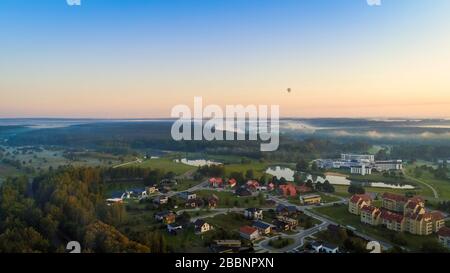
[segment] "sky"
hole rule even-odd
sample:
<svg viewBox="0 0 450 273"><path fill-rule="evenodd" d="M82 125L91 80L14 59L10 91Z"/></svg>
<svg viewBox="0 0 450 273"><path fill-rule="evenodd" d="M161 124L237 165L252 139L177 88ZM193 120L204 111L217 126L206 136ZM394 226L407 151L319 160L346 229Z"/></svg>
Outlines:
<svg viewBox="0 0 450 273"><path fill-rule="evenodd" d="M203 97L204 104L280 105L281 117L450 117L450 19L450 0L382 0L381 6L370 6L362 0L81 0L81 6L68 6L65 0L0 0L0 117L147 118L169 117L173 106L180 104L192 106L195 95Z"/></svg>

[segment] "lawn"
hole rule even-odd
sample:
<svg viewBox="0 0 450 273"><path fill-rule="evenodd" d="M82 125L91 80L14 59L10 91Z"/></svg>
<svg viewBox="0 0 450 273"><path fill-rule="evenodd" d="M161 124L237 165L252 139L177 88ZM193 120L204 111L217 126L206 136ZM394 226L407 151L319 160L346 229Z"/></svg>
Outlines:
<svg viewBox="0 0 450 273"><path fill-rule="evenodd" d="M407 175L413 177L430 185L434 188L435 188L438 193L440 201L441 200L450 200L450 181L442 180L434 178L434 176L430 173L426 171L423 171L421 177L415 177L414 174L414 168L419 165L414 164L412 165L408 165L405 170ZM430 197L430 199L434 199L433 196L432 192L429 188L424 185L417 183L415 183L420 185L423 190L425 196Z"/></svg>
<svg viewBox="0 0 450 273"><path fill-rule="evenodd" d="M224 214L218 215L212 218L206 218L205 221L211 224L215 227L218 228L222 228L228 230L233 230L238 231L240 227L247 225L251 225L252 221L244 218L243 214L235 213L227 213L229 214Z"/></svg>
<svg viewBox="0 0 450 273"><path fill-rule="evenodd" d="M416 251L420 249L423 243L432 240L437 240L437 237L435 235L427 236L418 236L406 233L398 233L379 226L375 227L361 223L359 216L354 215L349 213L347 205L338 205L340 206L323 207L319 208L315 208L312 210L344 226L350 226L357 229L358 231L371 236L380 240L386 241L394 244L393 239L401 234L402 238L407 242L406 247L413 251Z"/></svg>
<svg viewBox="0 0 450 273"><path fill-rule="evenodd" d="M295 242L294 239L288 238L277 237L269 241L269 246L270 246L276 249L281 249L286 247L294 243Z"/></svg>
<svg viewBox="0 0 450 273"><path fill-rule="evenodd" d="M225 172L226 176L230 176L232 172L240 172L244 174L244 176L248 169L249 170L253 170L256 178L258 178L262 176L265 172L269 166L275 165L277 164L265 163L267 162L252 161L251 163L239 164L233 164L225 165Z"/></svg>
<svg viewBox="0 0 450 273"><path fill-rule="evenodd" d="M424 194L424 190L420 189L412 190L392 189L386 188L366 187L364 187L367 193L373 193L382 194L386 192L400 194L400 195L404 195L405 193L413 191L420 195L427 196ZM348 191L348 186L342 185L333 185L335 189L335 193L333 194L343 197L348 198L352 196Z"/></svg>
<svg viewBox="0 0 450 273"><path fill-rule="evenodd" d="M177 185L171 190L176 191L185 191L190 188L194 187L196 185L200 184L201 182L193 180L180 180L182 181L178 181Z"/></svg>
<svg viewBox="0 0 450 273"><path fill-rule="evenodd" d="M135 166L145 168L158 169L162 170L166 172L173 172L178 175L180 175L193 170L197 169L196 167L187 165L182 163L176 163L172 158L164 157L165 158L149 159L146 160L141 163L135 163L129 166Z"/></svg>
<svg viewBox="0 0 450 273"><path fill-rule="evenodd" d="M201 190L196 192L198 197L207 198L215 194L219 198L219 202L218 207L221 208L230 208L237 207L241 208L260 207L267 207L265 203L265 198L263 199L258 196L242 197L237 196L233 192L219 191L205 190Z"/></svg>

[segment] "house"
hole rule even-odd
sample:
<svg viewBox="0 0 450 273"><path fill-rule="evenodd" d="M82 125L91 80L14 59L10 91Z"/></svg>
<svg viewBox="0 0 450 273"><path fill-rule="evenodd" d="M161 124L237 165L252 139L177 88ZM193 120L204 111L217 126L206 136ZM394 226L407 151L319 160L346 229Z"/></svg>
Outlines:
<svg viewBox="0 0 450 273"><path fill-rule="evenodd" d="M179 195L179 197L186 201L193 200L197 198L197 195L195 193L189 192L181 192Z"/></svg>
<svg viewBox="0 0 450 273"><path fill-rule="evenodd" d="M150 187L146 187L145 189L148 195L150 195L158 192L159 190L155 187L157 186L148 186Z"/></svg>
<svg viewBox="0 0 450 273"><path fill-rule="evenodd" d="M259 239L260 235L257 229L253 227L247 226L243 226L245 227L241 227L239 232L241 237L247 240L253 241Z"/></svg>
<svg viewBox="0 0 450 273"><path fill-rule="evenodd" d="M213 209L217 207L218 205L219 199L214 193L212 196L208 198L208 207Z"/></svg>
<svg viewBox="0 0 450 273"><path fill-rule="evenodd" d="M382 211L381 209L380 219L380 223L386 227L387 229L399 232L401 232L405 231L405 217L401 214L383 209Z"/></svg>
<svg viewBox="0 0 450 273"><path fill-rule="evenodd" d="M262 220L263 218L263 210L258 208L249 208L244 211L244 216L246 219L255 220Z"/></svg>
<svg viewBox="0 0 450 273"><path fill-rule="evenodd" d="M361 208L360 217L361 222L366 224L373 225L379 225L380 223L380 219L381 211L377 207L371 206L365 206Z"/></svg>
<svg viewBox="0 0 450 273"><path fill-rule="evenodd" d="M287 224L287 229L284 230L295 230L298 225L298 220L284 216L277 216L276 219L280 222Z"/></svg>
<svg viewBox="0 0 450 273"><path fill-rule="evenodd" d="M223 180L222 178L214 177L212 178L210 178L209 181L210 187L217 188L222 187L223 185Z"/></svg>
<svg viewBox="0 0 450 273"><path fill-rule="evenodd" d="M350 169L351 174L362 175L362 176L369 175L372 173L372 169L371 167L364 164L362 164L360 165L352 166Z"/></svg>
<svg viewBox="0 0 450 273"><path fill-rule="evenodd" d="M405 205L408 201L408 199L406 196L390 193L384 193L381 198L382 198L382 207L388 210L394 211L397 212L403 212L405 207Z"/></svg>
<svg viewBox="0 0 450 273"><path fill-rule="evenodd" d="M311 205L320 204L321 202L321 196L316 194L310 194L308 195L304 195L300 196L300 200L301 204L306 205Z"/></svg>
<svg viewBox="0 0 450 273"><path fill-rule="evenodd" d="M195 208L202 207L204 204L203 200L198 198L194 199L190 199L186 201L185 206L187 208Z"/></svg>
<svg viewBox="0 0 450 273"><path fill-rule="evenodd" d="M297 191L300 193L308 193L312 191L312 188L309 187L305 185L300 185L302 186L297 187Z"/></svg>
<svg viewBox="0 0 450 273"><path fill-rule="evenodd" d="M108 204L119 203L123 203L123 201L125 197L126 194L122 192L116 192L112 194L111 198L106 199L106 201Z"/></svg>
<svg viewBox="0 0 450 273"><path fill-rule="evenodd" d="M288 196L295 197L297 194L297 190L295 185L291 183L287 183L289 184L281 185L279 186L279 190L282 195L287 197Z"/></svg>
<svg viewBox="0 0 450 273"><path fill-rule="evenodd" d="M172 234L174 233L176 234L178 230L182 230L183 229L182 225L181 225L177 223L172 223L167 225L167 231Z"/></svg>
<svg viewBox="0 0 450 273"><path fill-rule="evenodd" d="M311 245L312 249L317 253L321 253L320 252L322 248L323 244L319 242L313 242Z"/></svg>
<svg viewBox="0 0 450 273"><path fill-rule="evenodd" d="M198 234L202 234L209 231L213 229L213 226L201 219L199 219L194 222L195 233L196 232Z"/></svg>
<svg viewBox="0 0 450 273"><path fill-rule="evenodd" d="M258 220L253 222L252 227L256 228L259 232L260 234L265 235L270 234L272 231L272 225L268 223Z"/></svg>
<svg viewBox="0 0 450 273"><path fill-rule="evenodd" d="M130 198L141 200L141 199L145 199L149 197L148 194L147 190L144 188L136 188L138 189L133 189L129 191L128 191Z"/></svg>
<svg viewBox="0 0 450 273"><path fill-rule="evenodd" d="M237 182L236 179L232 178L233 179L229 179L228 182L228 186L229 188L233 188L237 186Z"/></svg>
<svg viewBox="0 0 450 273"><path fill-rule="evenodd" d="M260 185L258 181L254 180L250 180L248 181L247 181L246 185L248 190L252 191L256 191Z"/></svg>
<svg viewBox="0 0 450 273"><path fill-rule="evenodd" d="M160 205L167 204L169 199L167 196L164 195L160 195L158 196L153 199L153 203L156 205Z"/></svg>
<svg viewBox="0 0 450 273"><path fill-rule="evenodd" d="M240 249L243 243L239 240L215 240L213 244L212 243L210 247L213 253L234 253L239 252Z"/></svg>
<svg viewBox="0 0 450 273"><path fill-rule="evenodd" d="M325 242L322 246L321 251L323 253L331 254L332 253L334 254L339 252L339 247L335 245L326 243Z"/></svg>
<svg viewBox="0 0 450 273"><path fill-rule="evenodd" d="M295 206L288 206L281 204L279 204L276 208L276 210L275 210L278 215L287 216L289 216L294 215L298 213L297 207Z"/></svg>
<svg viewBox="0 0 450 273"><path fill-rule="evenodd" d="M450 248L450 228L446 227L442 227L438 232L437 235L438 233L439 242L443 245L448 248Z"/></svg>
<svg viewBox="0 0 450 273"><path fill-rule="evenodd" d="M352 196L349 201L349 206L348 211L353 214L358 215L360 215L360 211L362 207L366 206L370 206L372 202L372 200L370 196L366 194L358 194Z"/></svg>
<svg viewBox="0 0 450 273"><path fill-rule="evenodd" d="M311 245L311 246L316 253L325 253L329 254L333 253L334 254L339 252L339 247L335 245L326 243L314 242Z"/></svg>
<svg viewBox="0 0 450 273"><path fill-rule="evenodd" d="M290 230L290 228L289 224L286 223L278 220L274 220L273 223L277 231L286 231Z"/></svg>
<svg viewBox="0 0 450 273"><path fill-rule="evenodd" d="M248 189L241 187L239 188L235 191L236 195L243 197L250 196L253 194L248 190Z"/></svg>
<svg viewBox="0 0 450 273"><path fill-rule="evenodd" d="M162 211L164 212L159 212L155 214L155 220L161 222L162 222L165 224L171 224L175 222L176 218L176 214L170 211Z"/></svg>

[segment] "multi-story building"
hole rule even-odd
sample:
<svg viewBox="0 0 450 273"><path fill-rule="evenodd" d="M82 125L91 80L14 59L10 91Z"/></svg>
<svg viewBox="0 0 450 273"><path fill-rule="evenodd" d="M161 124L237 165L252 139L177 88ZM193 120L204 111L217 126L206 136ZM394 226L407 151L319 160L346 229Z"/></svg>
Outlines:
<svg viewBox="0 0 450 273"><path fill-rule="evenodd" d="M387 229L399 232L401 232L405 231L405 217L401 214L394 212L386 210L381 210L380 219L380 223L386 227Z"/></svg>
<svg viewBox="0 0 450 273"><path fill-rule="evenodd" d="M354 166L350 168L351 172L351 174L362 175L362 176L369 175L372 173L372 169L371 167L367 165L362 164L360 165Z"/></svg>
<svg viewBox="0 0 450 273"><path fill-rule="evenodd" d="M374 165L375 169L380 172L392 170L402 170L403 168L403 164L402 160L390 160L386 161L376 161Z"/></svg>
<svg viewBox="0 0 450 273"><path fill-rule="evenodd" d="M369 162L374 162L375 160L375 156L373 155L365 154L367 155L361 154L341 154L341 160L347 161L351 161L364 162L364 161Z"/></svg>
<svg viewBox="0 0 450 273"><path fill-rule="evenodd" d="M321 202L321 196L316 194L310 194L308 195L304 195L300 196L300 200L301 204L305 205L309 205L320 204Z"/></svg>
<svg viewBox="0 0 450 273"><path fill-rule="evenodd" d="M408 202L408 198L405 196L389 193L384 193L382 196L382 207L388 210L397 212L401 212L403 213L405 206L405 204Z"/></svg>
<svg viewBox="0 0 450 273"><path fill-rule="evenodd" d="M349 201L349 206L348 211L353 214L358 215L360 215L360 211L362 207L366 206L370 206L372 201L370 196L365 194L359 194L357 195L353 195Z"/></svg>
<svg viewBox="0 0 450 273"><path fill-rule="evenodd" d="M405 231L412 234L426 236L438 232L445 224L443 214L437 211L427 212L425 208L424 200L419 197L408 198L400 195L385 193L382 198L383 209L379 209L369 204L360 206L357 204L363 204L365 203L360 196L356 195L352 197L349 203L349 212L356 214L359 212L361 222L372 225L382 225L391 230L399 232Z"/></svg>
<svg viewBox="0 0 450 273"><path fill-rule="evenodd" d="M446 227L442 227L438 232L438 234L439 240L441 244L448 248L450 248L450 228Z"/></svg>
<svg viewBox="0 0 450 273"><path fill-rule="evenodd" d="M371 225L379 225L380 223L380 219L381 211L377 207L371 206L365 206L361 208L361 222L364 223Z"/></svg>
<svg viewBox="0 0 450 273"><path fill-rule="evenodd" d="M421 235L426 236L438 232L445 224L443 215L439 212L435 211L433 212L420 213L410 214L406 215L405 220L406 218L406 228L409 233L417 235Z"/></svg>

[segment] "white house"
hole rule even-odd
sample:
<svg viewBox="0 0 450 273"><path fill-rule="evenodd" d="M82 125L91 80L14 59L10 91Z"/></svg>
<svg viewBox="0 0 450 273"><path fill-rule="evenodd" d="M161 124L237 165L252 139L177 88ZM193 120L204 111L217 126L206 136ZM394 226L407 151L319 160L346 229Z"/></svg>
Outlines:
<svg viewBox="0 0 450 273"><path fill-rule="evenodd" d="M183 199L187 201L192 200L197 198L197 195L195 193L187 192L183 192L178 195Z"/></svg>
<svg viewBox="0 0 450 273"><path fill-rule="evenodd" d="M211 230L213 230L213 226L203 220L199 219L198 220L194 222L195 232L198 234L202 234Z"/></svg>
<svg viewBox="0 0 450 273"><path fill-rule="evenodd" d="M263 218L263 210L258 208L249 208L245 210L244 213L245 218L252 220L262 220Z"/></svg>

